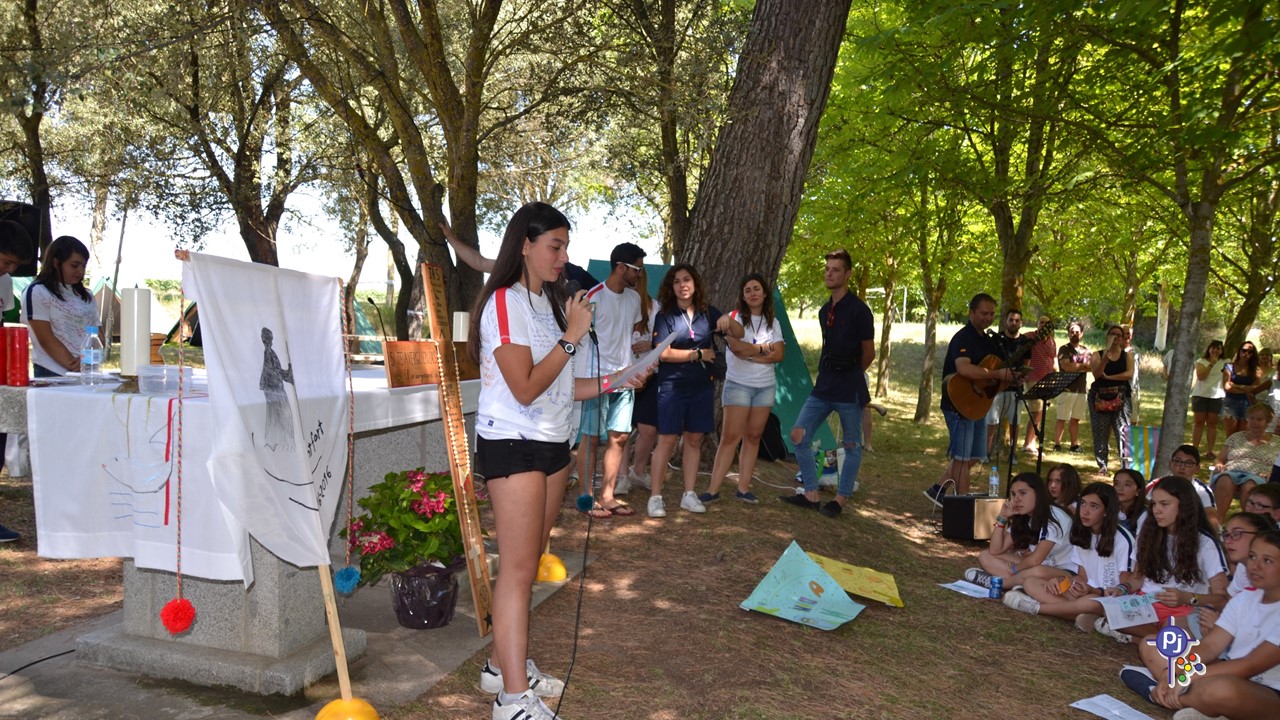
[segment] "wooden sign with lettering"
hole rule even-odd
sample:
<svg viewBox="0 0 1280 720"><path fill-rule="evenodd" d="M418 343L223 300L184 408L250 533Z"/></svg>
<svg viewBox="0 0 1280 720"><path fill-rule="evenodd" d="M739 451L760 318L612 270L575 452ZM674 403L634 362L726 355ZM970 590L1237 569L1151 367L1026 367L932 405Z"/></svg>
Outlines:
<svg viewBox="0 0 1280 720"><path fill-rule="evenodd" d="M433 342L426 340L394 341L383 341L383 350L388 387L395 388L439 383L441 378L439 357Z"/></svg>
<svg viewBox="0 0 1280 720"><path fill-rule="evenodd" d="M471 457L465 429L465 421L459 386L459 364L455 355L454 343L427 341L438 351L439 381L439 394L455 494L462 532L472 596L474 600L479 633L483 637L492 631L492 592L471 471ZM446 298L443 270L439 265L423 264L424 293L427 301L427 318L432 338L452 338Z"/></svg>

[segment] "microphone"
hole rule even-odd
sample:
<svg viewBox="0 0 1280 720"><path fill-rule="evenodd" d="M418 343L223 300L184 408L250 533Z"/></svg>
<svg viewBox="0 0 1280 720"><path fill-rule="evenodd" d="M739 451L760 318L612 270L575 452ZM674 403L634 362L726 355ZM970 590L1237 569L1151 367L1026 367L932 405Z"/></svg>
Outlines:
<svg viewBox="0 0 1280 720"><path fill-rule="evenodd" d="M582 289L580 282L575 279L568 279L565 284L566 295L571 298ZM595 327L595 310L593 303L591 325L589 329L589 335L593 343L598 347L599 343Z"/></svg>
<svg viewBox="0 0 1280 720"><path fill-rule="evenodd" d="M371 297L366 297L366 301L373 307L375 314L379 321L379 324L382 328L384 341L389 341L389 336L386 331L385 324L383 320L377 304Z"/></svg>

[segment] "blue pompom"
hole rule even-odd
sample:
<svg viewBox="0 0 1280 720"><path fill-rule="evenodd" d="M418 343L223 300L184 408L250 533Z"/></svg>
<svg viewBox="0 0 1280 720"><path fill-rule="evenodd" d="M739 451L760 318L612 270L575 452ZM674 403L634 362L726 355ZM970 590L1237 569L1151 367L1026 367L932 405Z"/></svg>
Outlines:
<svg viewBox="0 0 1280 720"><path fill-rule="evenodd" d="M357 587L360 581L361 575L358 567L348 565L337 571L334 576L334 584L336 591L344 595L350 595Z"/></svg>
<svg viewBox="0 0 1280 720"><path fill-rule="evenodd" d="M585 493L577 497L576 504L577 508L580 512L587 513L591 511L594 506L594 498L592 494L589 493Z"/></svg>

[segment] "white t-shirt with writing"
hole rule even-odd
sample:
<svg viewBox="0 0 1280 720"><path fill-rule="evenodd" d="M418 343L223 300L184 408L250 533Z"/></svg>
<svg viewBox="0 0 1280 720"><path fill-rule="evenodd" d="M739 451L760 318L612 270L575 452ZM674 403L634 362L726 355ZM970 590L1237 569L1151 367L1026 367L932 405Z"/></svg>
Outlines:
<svg viewBox="0 0 1280 720"><path fill-rule="evenodd" d="M605 283L601 283L587 291L587 300L595 306L594 328L599 342L599 348L595 348L589 334L580 341L575 360L575 375L582 378L595 377L621 370L631 364L632 358L631 346L634 326L642 317L640 296L633 290L625 287L621 293L616 293L609 289ZM600 365L597 369L597 354Z"/></svg>
<svg viewBox="0 0 1280 720"><path fill-rule="evenodd" d="M1232 635L1233 640L1222 657L1227 660L1244 658L1264 642L1280 647L1280 602L1263 603L1263 590L1254 589L1241 592L1227 604L1216 625ZM1254 676L1250 680L1280 691L1280 666L1274 666Z"/></svg>
<svg viewBox="0 0 1280 720"><path fill-rule="evenodd" d="M742 359L731 352L726 345L726 380L749 387L760 388L776 385L774 363L757 363ZM776 318L770 323L762 316L753 315L748 319L740 318L738 310L730 311L730 316L744 327L744 342L755 344L782 342L783 336Z"/></svg>
<svg viewBox="0 0 1280 720"><path fill-rule="evenodd" d="M1135 539L1128 529L1122 525L1117 528L1111 555L1107 557L1100 556L1097 551L1097 546L1100 535L1091 533L1091 548L1083 548L1072 545L1072 561L1084 572L1089 586L1101 590L1117 586L1121 581L1121 574L1131 572L1136 565L1137 547Z"/></svg>
<svg viewBox="0 0 1280 720"><path fill-rule="evenodd" d="M97 303L92 296L87 300L82 299L69 284L60 284L61 299L57 298L43 284L34 284L29 287L31 302L23 306L24 321L29 325L31 320L41 320L49 322L54 336L73 355L79 355L86 336L85 327L99 324ZM31 361L61 376L69 372L41 345L33 331L30 338L32 348Z"/></svg>
<svg viewBox="0 0 1280 720"><path fill-rule="evenodd" d="M520 404L511 392L494 357L496 349L508 344L528 346L535 365L551 352L563 352L556 342L564 334L558 325L546 294L532 294L520 283L496 291L485 304L480 322L481 351L480 374L481 385L475 426L477 434L486 439L523 439L562 443L570 438L574 388L572 369L567 364L550 386L529 405Z"/></svg>

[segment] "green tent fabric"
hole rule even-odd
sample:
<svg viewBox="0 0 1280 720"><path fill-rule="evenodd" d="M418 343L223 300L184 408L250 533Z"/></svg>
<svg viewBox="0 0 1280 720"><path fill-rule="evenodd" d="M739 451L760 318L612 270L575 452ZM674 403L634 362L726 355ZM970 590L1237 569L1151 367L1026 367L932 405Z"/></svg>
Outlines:
<svg viewBox="0 0 1280 720"><path fill-rule="evenodd" d="M795 452L789 437L789 432L813 387L811 378L780 292L775 288L773 292L775 315L782 330L787 349L783 362L775 366L778 391L774 411L781 423L783 439L790 451ZM671 265L645 263L645 272L650 295L656 303L659 286ZM828 423L819 427L817 439L823 450L833 450L838 446ZM589 273L599 278L606 278L610 270L609 261L592 259L587 267ZM727 312L730 308L721 308Z"/></svg>

